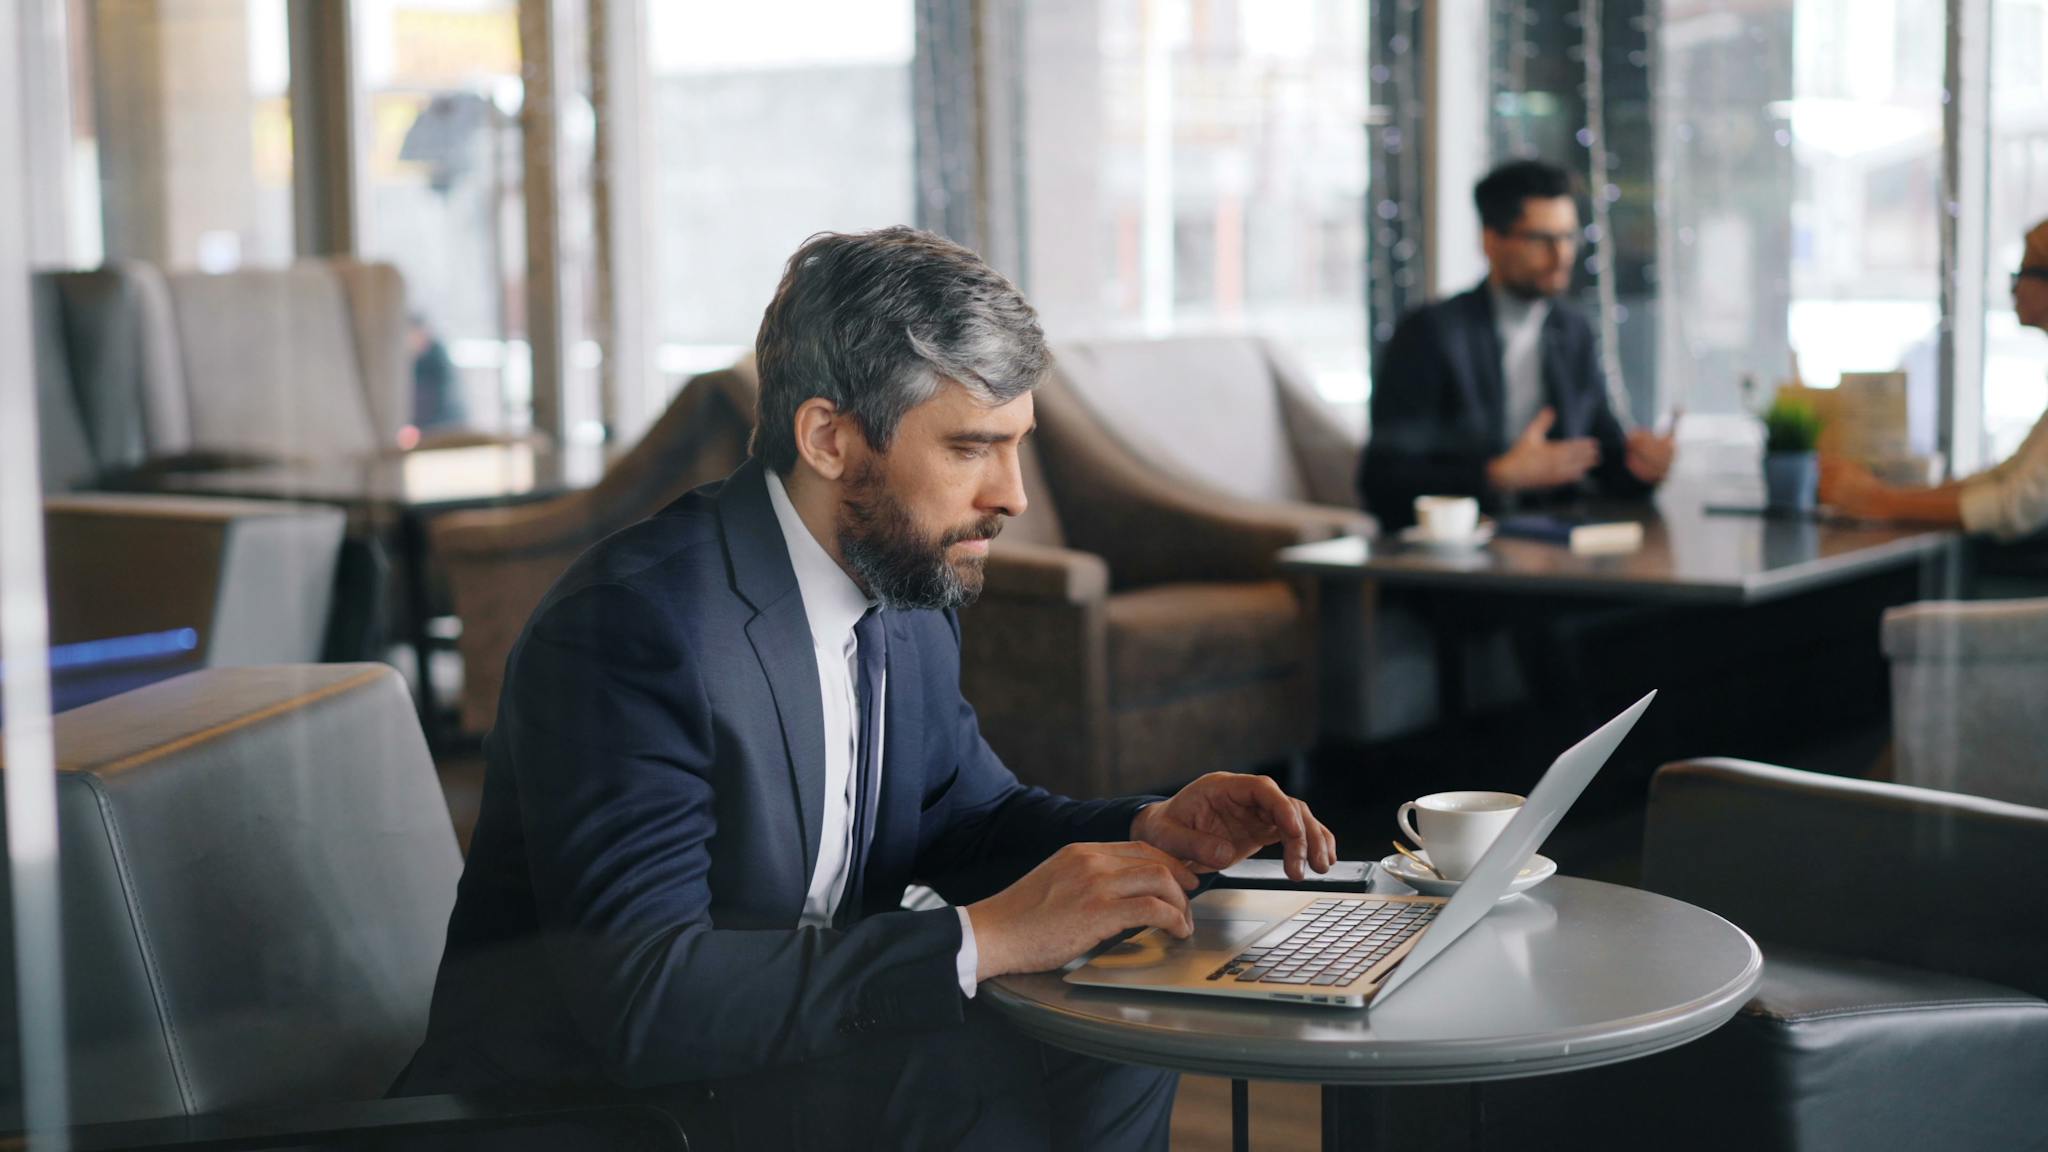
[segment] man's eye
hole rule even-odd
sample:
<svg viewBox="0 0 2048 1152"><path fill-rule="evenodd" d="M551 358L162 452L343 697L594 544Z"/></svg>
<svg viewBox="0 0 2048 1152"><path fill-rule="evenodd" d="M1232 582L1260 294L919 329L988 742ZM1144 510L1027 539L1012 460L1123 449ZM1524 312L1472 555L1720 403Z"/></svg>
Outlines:
<svg viewBox="0 0 2048 1152"><path fill-rule="evenodd" d="M987 454L987 448L980 446L964 446L955 449L961 459L970 461L980 459Z"/></svg>

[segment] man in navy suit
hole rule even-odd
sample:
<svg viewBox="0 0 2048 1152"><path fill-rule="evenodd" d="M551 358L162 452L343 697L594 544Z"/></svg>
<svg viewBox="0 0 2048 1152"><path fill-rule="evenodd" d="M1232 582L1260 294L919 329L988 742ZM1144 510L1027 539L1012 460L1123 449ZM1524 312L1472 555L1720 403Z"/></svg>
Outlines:
<svg viewBox="0 0 2048 1152"><path fill-rule="evenodd" d="M1170 797L1078 802L1020 785L985 743L958 686L958 608L978 593L989 540L1026 505L1017 455L1049 357L1034 313L1012 286L963 247L902 228L814 237L793 256L758 334L759 421L749 464L590 549L545 597L510 656L500 713L488 738L485 792L435 992L428 1037L397 1089L409 1094L525 1086L622 1085L683 1112L699 1144L745 1148L1164 1148L1175 1078L1058 1053L1014 1034L975 1000L978 984L999 975L1053 969L1122 930L1152 926L1185 937L1194 875L1283 842L1290 875L1330 867L1335 840L1267 777L1214 773ZM929 912L897 907L908 883L931 883L956 904Z"/></svg>
<svg viewBox="0 0 2048 1152"><path fill-rule="evenodd" d="M1414 523L1413 502L1420 495L1470 495L1491 510L1559 502L1591 490L1607 496L1644 496L1667 475L1674 455L1672 438L1640 429L1625 431L1610 404L1596 335L1588 319L1560 299L1569 288L1581 230L1568 173L1542 161L1522 160L1496 168L1474 189L1490 273L1484 284L1406 316L1375 361L1369 437L1358 480L1364 504L1388 531Z"/></svg>

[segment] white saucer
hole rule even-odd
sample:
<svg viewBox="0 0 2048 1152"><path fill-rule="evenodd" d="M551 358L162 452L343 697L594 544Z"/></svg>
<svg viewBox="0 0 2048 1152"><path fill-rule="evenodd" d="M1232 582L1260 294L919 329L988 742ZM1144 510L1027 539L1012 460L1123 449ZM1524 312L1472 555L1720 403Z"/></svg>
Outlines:
<svg viewBox="0 0 2048 1152"><path fill-rule="evenodd" d="M1482 518L1471 534L1462 537L1446 538L1431 536L1424 533L1419 525L1411 525L1398 533L1399 540L1406 545L1448 552L1462 552L1484 547L1495 536L1496 526L1491 518Z"/></svg>
<svg viewBox="0 0 2048 1152"><path fill-rule="evenodd" d="M1426 895L1447 897L1455 893L1461 885L1460 881L1444 880L1427 874L1404 856L1397 853L1383 858L1379 863L1380 868L1395 879ZM1555 874L1557 870L1556 862L1536 853L1513 881L1503 899L1529 889ZM1427 860L1427 852L1417 852Z"/></svg>

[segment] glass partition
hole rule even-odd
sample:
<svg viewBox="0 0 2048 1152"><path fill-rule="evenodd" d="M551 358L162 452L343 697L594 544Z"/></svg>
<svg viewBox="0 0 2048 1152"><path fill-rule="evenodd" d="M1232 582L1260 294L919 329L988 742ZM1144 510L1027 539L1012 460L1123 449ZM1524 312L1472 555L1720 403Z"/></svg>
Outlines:
<svg viewBox="0 0 2048 1152"><path fill-rule="evenodd" d="M974 146L1015 148L972 180L988 213L1018 208L1017 277L1055 339L1257 332L1304 361L1326 401L1362 403L1367 385L1366 249L1379 231L1367 136L1371 5L1355 0L762 0L350 0L346 45L291 43L288 14L333 12L326 0L34 0L64 10L74 159L98 220L64 250L108 268L30 267L20 125L57 114L20 95L16 0L0 0L0 747L7 822L0 955L0 1148L64 1146L22 1126L169 1119L264 1110L264 1125L435 1108L384 1097L421 1042L471 833L484 822L483 852L521 838L513 761L498 751L487 818L485 730L509 716L489 746L584 770L580 749L544 727L548 689L503 673L537 603L593 541L648 514L639 475L606 489L590 396L606 355L600 232L645 258L653 411L684 378L744 356L787 256L808 234L916 221L920 147L955 149L919 117L920 20L1001 10L966 57L1013 60L1022 127L975 121ZM1333 737L1291 759L1350 856L1382 854L1393 809L1457 763L1524 790L1567 707L1461 698L1491 676L1471 628L1558 629L1519 669L1590 669L1595 690L1684 664L1666 723L1551 852L1581 892L1637 878L1640 786L1665 758L1753 754L1852 777L1879 774L2039 806L2039 771L1978 756L2029 709L2000 707L2040 653L2013 649L2025 626L1942 608L1894 688L1879 643L1886 608L1947 594L1883 525L1674 515L1651 543L1741 566L1810 555L1844 572L1763 605L1702 607L1675 633L1661 604L1606 604L1585 579L1412 626L1356 597L1267 583L1197 586L1198 570L1011 582L984 599L1031 600L1014 633L1053 637L1052 613L1093 644L1072 667L1180 674L1193 619L1211 612L1302 682L1311 631L1392 624L1354 647L1404 693L1448 693L1413 730L1365 749ZM1732 411L1744 377L1808 379L1904 364L1919 389L1933 378L1942 28L1940 0L1667 0L1648 26L1611 6L1610 51L1654 36L1655 156L1619 155L1615 223L1636 255L1621 305L1656 291L1665 402ZM1989 436L2002 451L2048 400L2048 338L2018 329L2003 304L2021 233L2048 209L2048 0L1996 0L1999 37L1993 107ZM349 60L361 252L402 274L405 298L294 257L290 60ZM631 54L645 221L605 221L597 116L608 75L583 18L624 12L647 28ZM531 428L530 289L559 276L571 393L566 444L503 436L437 449L429 435ZM1546 67L1510 101L1523 138L1436 141L1482 153L1579 147L1566 67ZM477 949L484 970L532 942L536 988L603 931L527 932L554 893L522 890L509 868L508 949ZM1883 850L1980 877L1984 865L1939 806L1898 817ZM1229 1124L1229 1083L1190 1078L1175 1124L1198 1142ZM1315 1134L1313 1090L1266 1095L1261 1132ZM719 867L717 900L757 912L774 893ZM563 833L613 863L626 839L597 818ZM1464 553L1508 578L1539 541ZM575 58L553 86L534 83L535 44ZM1447 568L1442 597L1489 594L1456 555ZM561 251L528 263L529 225L548 216ZM560 1111L562 1124L629 1125L652 1114ZM699 922L662 910L657 941L691 941ZM1647 148L1643 124L1609 120L1615 149ZM1750 716L1721 706L1736 688L1771 697ZM1650 116L1637 88L1614 88L1629 116ZM378 374L400 382L399 437ZM1435 639L1465 646L1430 675ZM1548 27L1536 42L1566 53L1575 37ZM1696 664L1707 643L1756 646ZM1729 748L1730 714L1757 727ZM639 886L626 867L590 883ZM589 1126L551 1144L590 1147Z"/></svg>

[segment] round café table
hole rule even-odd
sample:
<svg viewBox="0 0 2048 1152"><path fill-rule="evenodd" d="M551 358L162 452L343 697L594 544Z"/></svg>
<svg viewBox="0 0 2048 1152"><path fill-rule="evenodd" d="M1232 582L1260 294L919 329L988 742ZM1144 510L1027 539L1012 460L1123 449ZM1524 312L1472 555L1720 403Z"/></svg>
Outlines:
<svg viewBox="0 0 2048 1152"><path fill-rule="evenodd" d="M1306 1081L1323 1085L1323 1147L1358 1148L1365 1132L1345 1133L1344 1093L1370 1087L1458 1084L1550 1074L1624 1061L1683 1045L1721 1026L1748 998L1761 973L1762 953L1745 932L1715 914L1654 893L1560 875L1499 905L1464 937L1380 1005L1347 1009L1072 986L1057 972L998 978L982 992L1013 1026L1046 1043L1094 1057L1232 1079L1236 1148L1246 1147L1246 1080ZM1375 892L1408 890L1381 876Z"/></svg>

